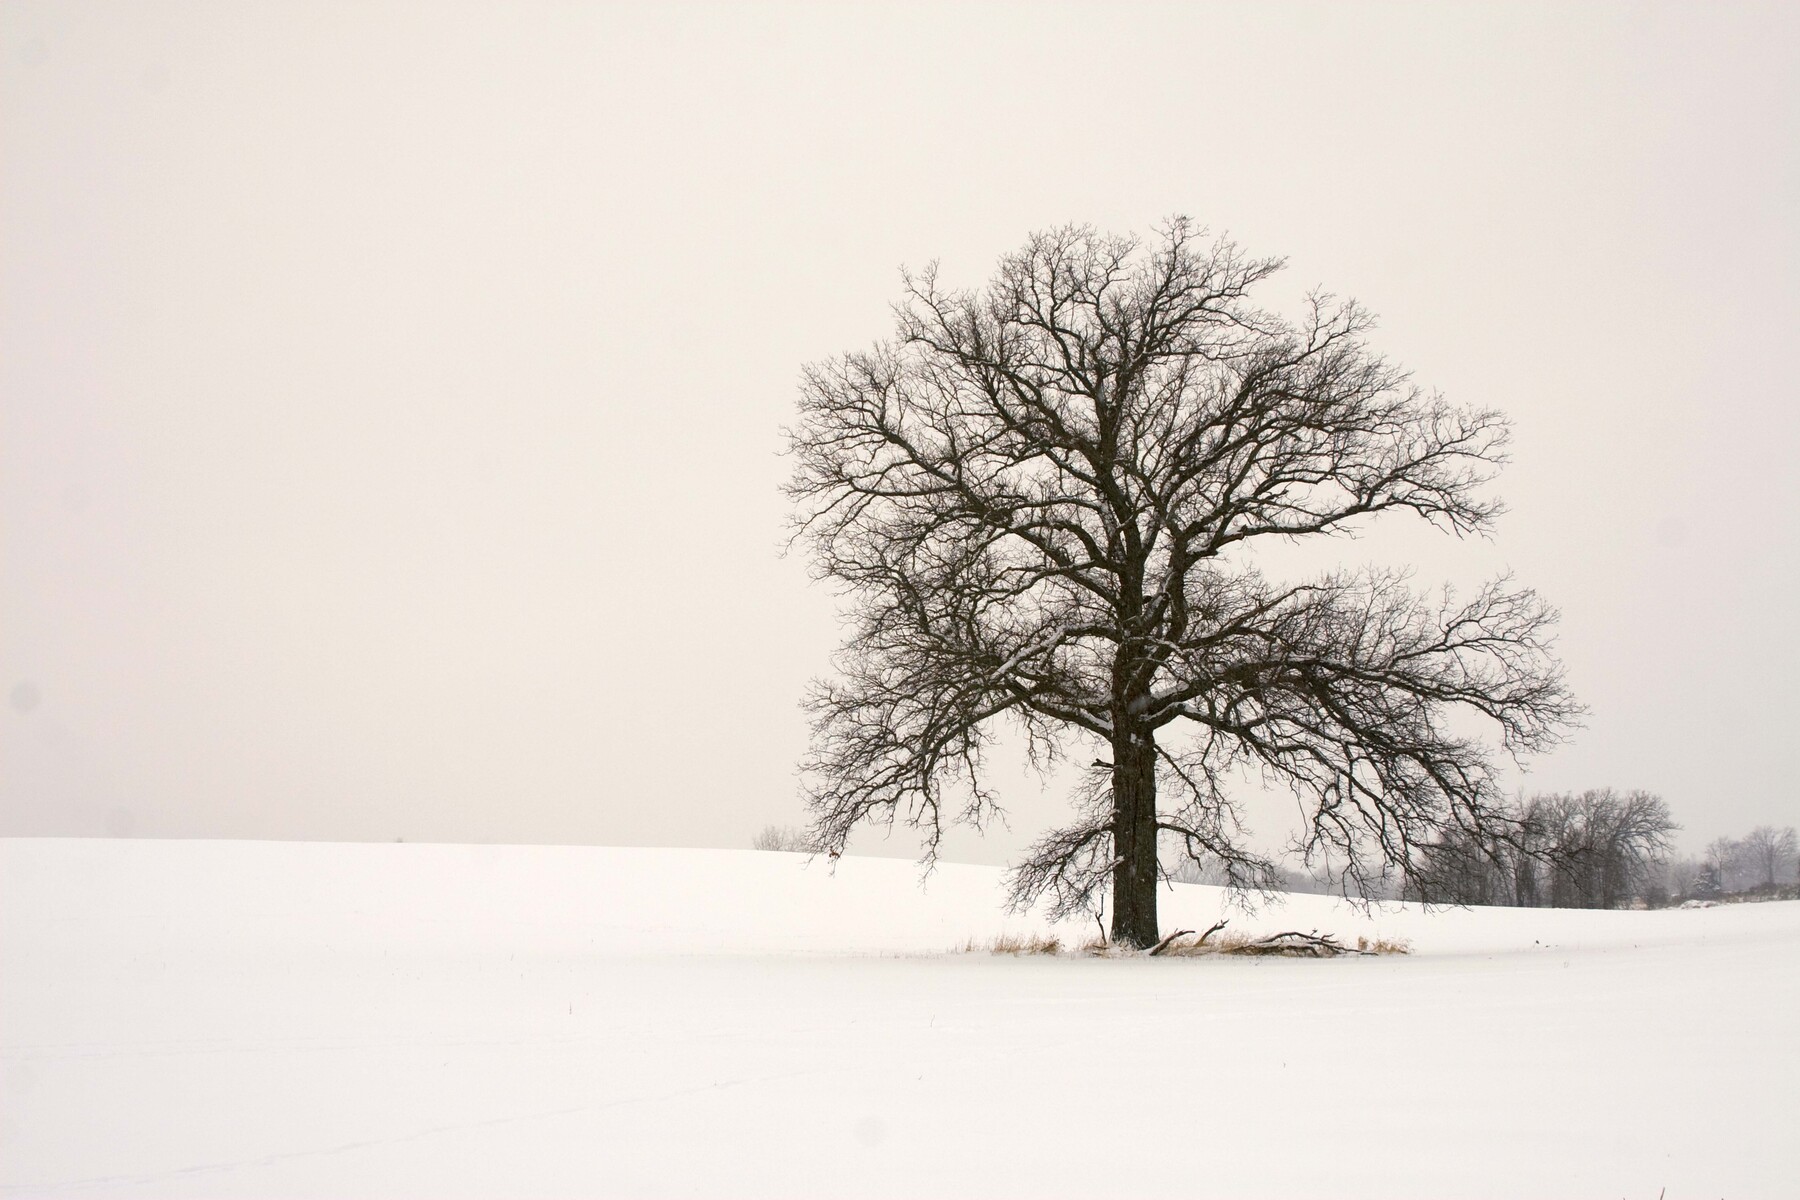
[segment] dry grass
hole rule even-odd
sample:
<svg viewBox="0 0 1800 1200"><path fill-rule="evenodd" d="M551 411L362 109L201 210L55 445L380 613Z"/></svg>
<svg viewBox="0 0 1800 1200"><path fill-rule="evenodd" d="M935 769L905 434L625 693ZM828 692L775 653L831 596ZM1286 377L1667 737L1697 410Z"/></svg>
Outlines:
<svg viewBox="0 0 1800 1200"><path fill-rule="evenodd" d="M1191 935L1174 939L1162 950L1160 956L1192 958L1218 956L1267 957L1294 957L1379 956L1411 954L1412 944L1404 939L1358 937L1353 946L1338 942L1328 935L1261 936L1242 932L1214 930L1202 942ZM1057 937L1038 934L1003 934L987 941L968 940L960 949L964 953L986 953L1010 955L1057 955L1069 953L1092 957L1124 958L1145 956L1146 951L1121 949L1097 937L1066 947Z"/></svg>
<svg viewBox="0 0 1800 1200"><path fill-rule="evenodd" d="M995 954L1020 955L1053 955L1061 953L1062 945L1058 938L1046 935L1032 935L1002 934L985 943L979 943L971 938L962 949L966 953L985 951Z"/></svg>

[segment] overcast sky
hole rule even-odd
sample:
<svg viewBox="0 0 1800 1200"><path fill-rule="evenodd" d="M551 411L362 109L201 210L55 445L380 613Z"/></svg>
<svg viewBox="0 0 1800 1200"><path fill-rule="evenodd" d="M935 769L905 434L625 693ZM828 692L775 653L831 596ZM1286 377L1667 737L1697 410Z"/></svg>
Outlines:
<svg viewBox="0 0 1800 1200"><path fill-rule="evenodd" d="M1474 582L1507 567L1562 608L1561 654L1590 717L1578 737L1518 780L1525 788L1644 787L1667 797L1691 847L1760 822L1798 823L1800 524L1795 341L1800 324L1800 26L1794 5L724 6L6 3L0 10L0 696L0 833L742 845L765 823L799 821L794 769L807 733L796 701L839 637L833 599L782 546L781 441L802 365L888 334L900 267L939 259L949 280L976 285L1033 230L1071 221L1134 232L1181 212L1291 265L1271 300L1322 284L1380 313L1379 346L1455 401L1504 409L1515 421L1514 460L1495 489L1511 506L1491 542L1466 545L1405 529L1329 545L1330 562L1410 561L1423 581ZM951 843L952 857L997 862L1056 813L1057 800L1012 779L1013 832ZM1258 818L1272 842L1286 829L1277 804Z"/></svg>

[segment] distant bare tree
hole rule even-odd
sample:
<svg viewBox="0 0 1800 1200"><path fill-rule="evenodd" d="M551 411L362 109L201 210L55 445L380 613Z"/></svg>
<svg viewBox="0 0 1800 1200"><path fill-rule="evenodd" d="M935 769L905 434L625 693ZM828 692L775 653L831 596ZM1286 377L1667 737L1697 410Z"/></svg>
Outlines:
<svg viewBox="0 0 1800 1200"><path fill-rule="evenodd" d="M1548 904L1549 898L1543 878L1543 866L1548 862L1552 843L1549 815L1544 797L1519 802L1513 838L1496 847L1511 876L1513 904L1523 907L1536 907Z"/></svg>
<svg viewBox="0 0 1800 1200"><path fill-rule="evenodd" d="M1514 894L1513 874L1502 855L1501 844L1457 831L1447 833L1420 848L1417 867L1403 898L1463 905L1488 905L1512 903Z"/></svg>
<svg viewBox="0 0 1800 1200"><path fill-rule="evenodd" d="M1658 867L1667 860L1673 844L1673 835L1682 828L1673 819L1668 805L1661 797L1643 790L1631 790L1620 796L1608 796L1609 788L1601 793L1611 801L1604 819L1603 851L1606 863L1602 888L1602 906L1611 907L1627 899L1643 897Z"/></svg>
<svg viewBox="0 0 1800 1200"><path fill-rule="evenodd" d="M1650 880L1653 867L1667 858L1673 833L1678 830L1665 801L1649 792L1633 791L1621 794L1609 788L1537 798L1536 814L1543 823L1547 842L1545 853L1551 866L1551 906L1610 908L1641 894Z"/></svg>
<svg viewBox="0 0 1800 1200"><path fill-rule="evenodd" d="M1690 855L1668 860L1662 867L1662 884L1672 898L1685 898L1692 894L1703 865L1700 859Z"/></svg>
<svg viewBox="0 0 1800 1200"><path fill-rule="evenodd" d="M1716 878L1720 890L1728 892L1737 891L1747 884L1752 867L1750 858L1743 842L1727 837L1719 837L1709 842L1705 850L1705 862Z"/></svg>
<svg viewBox="0 0 1800 1200"><path fill-rule="evenodd" d="M1096 764L1074 799L1075 820L1038 842L1010 876L1016 904L1048 896L1059 913L1089 908L1109 883L1114 942L1155 946L1162 844L1221 871L1232 887L1267 887L1275 865L1249 844L1227 784L1240 767L1256 767L1303 799L1308 821L1297 851L1339 864L1348 879L1418 871L1423 846L1449 830L1482 838L1506 823L1491 749L1459 723L1470 714L1513 756L1552 746L1578 712L1546 647L1554 613L1533 593L1496 580L1463 599L1418 593L1399 572L1336 570L1294 584L1269 581L1249 561L1255 545L1349 532L1355 522L1403 512L1456 534L1488 530L1500 506L1480 491L1503 458L1507 426L1495 411L1453 407L1368 347L1372 318L1355 303L1314 294L1296 322L1256 308L1250 293L1281 267L1174 219L1150 244L1069 227L1033 236L978 293L943 288L934 268L906 279L894 340L806 368L792 448L797 525L821 575L843 586L853 627L838 661L840 680L817 685L809 701L815 732L805 785L819 845L838 854L858 823L902 820L923 831L928 862L948 821L982 827L998 813L982 764L996 727L1011 721L1040 763L1072 748Z"/></svg>
<svg viewBox="0 0 1800 1200"><path fill-rule="evenodd" d="M1649 873L1644 894L1650 907L1662 907L1671 902L1686 899L1694 895L1702 864L1699 859L1691 856L1669 858L1653 865Z"/></svg>
<svg viewBox="0 0 1800 1200"><path fill-rule="evenodd" d="M1444 899L1465 903L1506 904L1522 907L1539 907L1551 902L1546 880L1552 859L1550 808L1558 798L1541 796L1513 801L1508 810L1509 820L1498 833L1480 841L1449 835L1437 852L1451 873L1441 880L1445 889Z"/></svg>
<svg viewBox="0 0 1800 1200"><path fill-rule="evenodd" d="M1776 885L1778 868L1796 857L1797 849L1796 830L1792 827L1779 828L1763 825L1752 829L1739 845L1744 859L1762 875L1762 882L1771 889Z"/></svg>
<svg viewBox="0 0 1800 1200"><path fill-rule="evenodd" d="M815 849L806 832L793 826L768 824L752 840L753 849L760 851L780 851L810 853Z"/></svg>

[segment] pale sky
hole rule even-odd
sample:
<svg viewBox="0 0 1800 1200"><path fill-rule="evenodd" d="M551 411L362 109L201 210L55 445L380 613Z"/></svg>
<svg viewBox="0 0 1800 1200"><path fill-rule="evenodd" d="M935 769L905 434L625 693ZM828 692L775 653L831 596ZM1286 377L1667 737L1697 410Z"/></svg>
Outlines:
<svg viewBox="0 0 1800 1200"><path fill-rule="evenodd" d="M1382 314L1377 345L1451 399L1511 414L1515 458L1494 489L1511 505L1492 542L1464 545L1409 528L1324 547L1325 562L1409 561L1424 584L1511 570L1563 609L1560 648L1588 726L1518 781L1529 790L1642 786L1667 797L1691 847L1761 822L1798 823L1800 415L1793 355L1800 322L1800 20L1793 5L798 6L43 3L0 4L0 695L0 834L745 845L763 824L800 821L794 770L807 734L797 701L839 638L833 598L782 547L781 444L801 365L887 336L901 267L941 260L945 278L974 286L1033 230L1073 221L1125 233L1181 212L1290 263L1280 295L1322 284ZM949 843L951 858L999 862L1058 812L1058 798L1017 777L1012 832ZM1258 819L1273 841L1284 831L1278 805Z"/></svg>

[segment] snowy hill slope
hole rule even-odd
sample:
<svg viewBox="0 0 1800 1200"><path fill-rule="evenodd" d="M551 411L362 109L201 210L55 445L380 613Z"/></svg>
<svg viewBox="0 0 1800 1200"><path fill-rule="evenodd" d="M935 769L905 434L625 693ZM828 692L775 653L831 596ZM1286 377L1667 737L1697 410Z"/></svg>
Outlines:
<svg viewBox="0 0 1800 1200"><path fill-rule="evenodd" d="M914 864L724 851L528 847L0 840L0 1196L1137 1195L1783 1195L1792 1185L1785 1145L1800 1118L1792 1082L1800 1062L1800 904L1652 913L1472 910L1427 914L1399 904L1365 914L1313 895L1232 922L1233 928L1409 938L1411 957L1322 961L1020 959L946 953L969 939L1044 928L1003 912L996 868L945 865L921 889ZM1204 927L1222 913L1218 891L1182 886L1165 895L1164 928Z"/></svg>

